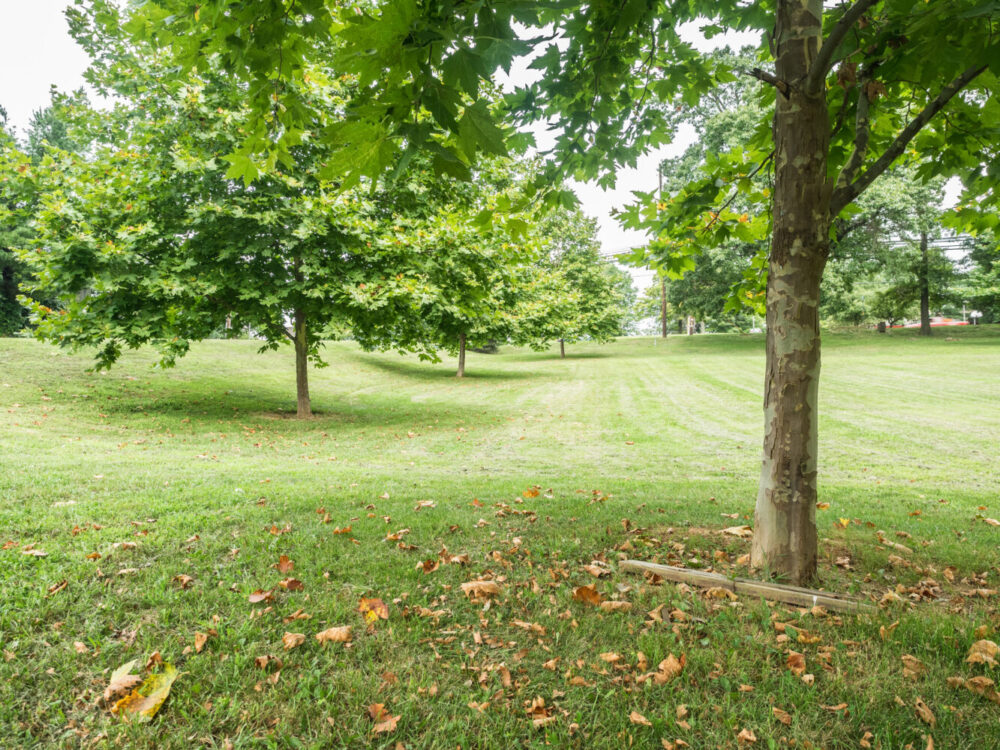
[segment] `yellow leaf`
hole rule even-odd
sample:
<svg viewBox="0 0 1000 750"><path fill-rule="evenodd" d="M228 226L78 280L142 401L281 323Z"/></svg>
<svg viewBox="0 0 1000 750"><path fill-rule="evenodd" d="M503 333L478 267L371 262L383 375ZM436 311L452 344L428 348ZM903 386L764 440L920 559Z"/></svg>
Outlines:
<svg viewBox="0 0 1000 750"><path fill-rule="evenodd" d="M112 713L123 715L127 714L136 716L142 721L147 721L153 718L169 695L171 687L179 674L172 664L166 663L162 673L149 675L138 688L117 702L112 709Z"/></svg>

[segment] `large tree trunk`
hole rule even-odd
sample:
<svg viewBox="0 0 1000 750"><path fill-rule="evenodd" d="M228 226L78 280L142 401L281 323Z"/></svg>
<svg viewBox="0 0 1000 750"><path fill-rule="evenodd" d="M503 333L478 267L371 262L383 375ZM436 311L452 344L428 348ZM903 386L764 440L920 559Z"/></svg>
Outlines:
<svg viewBox="0 0 1000 750"><path fill-rule="evenodd" d="M661 279L661 320L662 332L661 334L662 338L667 338L668 334L667 315L667 310L666 287L665 279Z"/></svg>
<svg viewBox="0 0 1000 750"><path fill-rule="evenodd" d="M925 230L921 235L920 247L921 255L919 278L920 286L920 336L932 336L932 331L930 323L929 298L929 265L928 234Z"/></svg>
<svg viewBox="0 0 1000 750"><path fill-rule="evenodd" d="M564 338L559 340L560 344L560 348L561 358L565 358L565 342Z"/></svg>
<svg viewBox="0 0 1000 750"><path fill-rule="evenodd" d="M810 96L801 84L819 48L822 11L821 0L779 0L775 37L778 41L776 71L779 81L790 83L778 92L774 124L775 156L774 223L768 275L765 396L765 434L751 558L753 565L801 584L811 579L816 570L817 538L815 519L817 463L817 402L820 365L819 290L829 244L831 185L825 173L830 131L824 90Z"/></svg>
<svg viewBox="0 0 1000 750"><path fill-rule="evenodd" d="M456 377L460 378L464 377L465 369L466 343L466 334L462 333L459 337L459 348L458 367Z"/></svg>
<svg viewBox="0 0 1000 750"><path fill-rule="evenodd" d="M308 380L308 347L305 315L302 310L294 310L294 344L296 359L297 411L297 417L302 418L312 417Z"/></svg>

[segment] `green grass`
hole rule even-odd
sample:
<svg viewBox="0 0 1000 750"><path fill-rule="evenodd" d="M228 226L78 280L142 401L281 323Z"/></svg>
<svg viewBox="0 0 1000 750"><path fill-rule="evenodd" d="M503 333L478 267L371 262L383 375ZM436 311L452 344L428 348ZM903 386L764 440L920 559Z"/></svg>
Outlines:
<svg viewBox="0 0 1000 750"><path fill-rule="evenodd" d="M171 371L153 369L151 352L130 353L110 374L86 373L90 360L25 340L0 340L0 543L15 542L0 554L0 747L396 747L416 748L659 747L661 738L686 740L692 748L736 747L739 730L751 729L762 747L856 748L867 731L875 748L924 747L929 733L939 748L995 745L1000 706L946 683L946 677L998 673L963 661L981 625L997 640L998 596L970 597L972 588L997 589L1000 576L1000 531L976 517L1000 517L1000 331L943 332L926 342L907 333L827 335L821 389L821 544L820 585L873 597L932 578L941 588L937 599L888 606L874 616L825 618L749 599L730 603L620 573L596 581L581 565L627 556L746 574L736 562L748 543L717 533L723 527L751 521L761 440L762 338L754 336L673 337L568 347L569 358L509 349L496 356L470 354L466 380L453 379L453 363L431 365L335 343L326 349L331 367L311 373L315 420L294 420L294 368L288 352L258 355L252 342L205 341ZM112 669L157 650L184 673L152 723L126 723L97 704ZM637 651L653 668L670 653L687 658L683 675L666 685L638 684ZM304 591L278 591L270 611L247 596L286 577L271 566L288 554ZM593 582L607 596L633 602L629 613L605 613L571 599L574 586ZM482 576L501 580L502 592L488 608L464 598L459 584ZM390 617L367 632L357 608L362 595L386 601ZM375 735L365 709L380 702L401 719L394 733ZM353 645L317 644L311 635L331 625L353 625ZM415 568L444 547L471 560L426 574ZM525 709L537 695L554 709L555 722L535 730ZM804 653L815 684L807 685L785 667L789 646ZM783 643L772 621L804 627L819 643ZM690 614L684 622L650 622L644 614L661 604ZM253 660L268 653L285 662L276 683ZM914 681L903 676L903 654L922 660L928 669ZM937 714L933 731L913 713L918 696ZM281 638L287 630L307 634L306 644L285 653ZM402 528L415 551L400 550L386 535ZM908 555L878 544L877 532L914 550ZM201 653L193 652L194 633L216 630ZM774 719L772 706L792 714L790 727ZM282 619L300 608L312 617L285 624ZM516 620L544 626L544 636L513 624ZM418 607L445 611L437 620L416 614ZM677 724L680 704L687 705L689 729ZM630 723L631 710L646 716L652 727ZM599 660L604 651L622 655L618 666ZM21 554L29 544L48 553L44 558ZM195 579L186 590L173 581L180 574ZM878 631L900 621L884 641ZM852 571L833 564L846 555Z"/></svg>

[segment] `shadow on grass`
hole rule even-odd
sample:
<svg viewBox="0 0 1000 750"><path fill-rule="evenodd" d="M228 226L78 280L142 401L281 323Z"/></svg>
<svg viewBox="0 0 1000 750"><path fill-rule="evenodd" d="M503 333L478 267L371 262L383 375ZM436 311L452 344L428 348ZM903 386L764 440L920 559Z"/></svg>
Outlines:
<svg viewBox="0 0 1000 750"><path fill-rule="evenodd" d="M428 363L402 359L394 360L351 353L351 357L358 363L413 380L432 382L449 381L455 383L466 381L493 381L498 382L524 380L550 377L544 372L517 370L501 370L485 367L481 359L497 355L467 355L466 371L463 379L456 378L454 367L448 363ZM526 361L517 356L505 356L502 361Z"/></svg>

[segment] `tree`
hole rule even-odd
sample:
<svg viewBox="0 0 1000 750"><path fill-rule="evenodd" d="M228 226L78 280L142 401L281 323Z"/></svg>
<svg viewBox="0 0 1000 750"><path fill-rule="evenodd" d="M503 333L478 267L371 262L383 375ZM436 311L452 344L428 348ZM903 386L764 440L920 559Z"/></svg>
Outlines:
<svg viewBox="0 0 1000 750"><path fill-rule="evenodd" d="M248 100L263 124L249 133L243 148L258 154L281 153L305 108L287 82L302 75L317 40L334 34L344 41L331 65L359 76L362 94L350 104L348 119L328 133L348 182L374 176L408 155L433 148L439 168L459 172L482 152L504 152L508 137L481 96L483 82L518 56L536 52L540 81L510 96L510 108L519 122L545 120L558 133L551 159L556 171L613 183L615 170L671 136L668 110L697 104L733 72L682 39L679 29L688 21L700 23L705 34L751 29L768 33L759 68L743 71L764 83L758 100L775 104L772 127L749 148L718 155L672 204L662 208L647 195L637 219L655 235L649 255L667 260L687 243L691 253L743 233L751 240L766 239L751 226L741 230L725 205L732 191L742 191L773 215L767 260L767 322L764 447L752 552L752 563L800 583L812 577L816 566L817 399L820 358L818 298L835 222L849 214L855 199L900 158L919 165L919 175L962 175L966 190L957 219L971 219L973 199L996 202L997 141L991 134L1000 114L996 91L1000 63L999 8L976 0L857 0L825 8L822 0L778 0L774 2L639 0L543 2L519 0L374 3L361 11L345 4L331 11L321 0L260 4L223 0L155 0L138 6L128 28L170 47L181 70L217 58L233 75L248 82ZM749 177L773 162L774 189L764 194ZM545 197L553 205L565 200L558 189Z"/></svg>
<svg viewBox="0 0 1000 750"><path fill-rule="evenodd" d="M545 325L559 342L561 357L565 357L565 344L587 339L603 343L624 334L636 293L628 273L601 257L596 220L577 210L560 209L551 212L542 218L536 230L547 250L539 265L552 276L560 278L571 295L561 292L564 304L556 305L552 294L547 298L553 313ZM546 286L550 293L558 289L558 283L552 280ZM538 337L544 342L549 337L547 333ZM531 330L526 326L522 327L526 333Z"/></svg>

